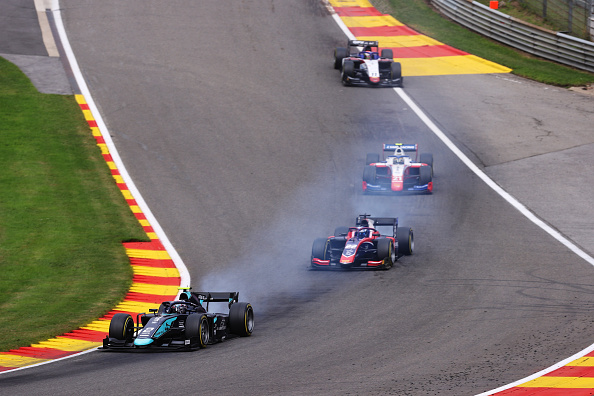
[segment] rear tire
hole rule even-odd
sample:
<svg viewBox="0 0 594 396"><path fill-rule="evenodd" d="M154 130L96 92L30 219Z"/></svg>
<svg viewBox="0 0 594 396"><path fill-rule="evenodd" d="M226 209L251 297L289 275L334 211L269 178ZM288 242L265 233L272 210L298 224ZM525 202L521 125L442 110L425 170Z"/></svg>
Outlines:
<svg viewBox="0 0 594 396"><path fill-rule="evenodd" d="M156 315L152 314L145 314L140 317L141 321L142 327L145 327L148 322Z"/></svg>
<svg viewBox="0 0 594 396"><path fill-rule="evenodd" d="M118 340L125 341L131 341L133 336L134 330L134 323L131 315L123 313L116 313L112 318L110 322L109 331L109 338L114 338Z"/></svg>
<svg viewBox="0 0 594 396"><path fill-rule="evenodd" d="M348 48L340 47L339 47L335 49L334 54L334 69L340 69L342 65L342 60L350 55L347 49Z"/></svg>
<svg viewBox="0 0 594 396"><path fill-rule="evenodd" d="M380 155L376 153L368 153L366 156L366 165L369 165L373 163L376 163L380 162Z"/></svg>
<svg viewBox="0 0 594 396"><path fill-rule="evenodd" d="M254 315L252 306L248 303L242 302L238 302L231 305L229 313L229 324L231 332L240 336L249 336L252 334L254 325Z"/></svg>
<svg viewBox="0 0 594 396"><path fill-rule="evenodd" d="M378 239L377 250L378 259L382 259L384 262L382 268L387 269L391 268L396 260L396 253L394 247L393 240L386 238Z"/></svg>
<svg viewBox="0 0 594 396"><path fill-rule="evenodd" d="M382 58L386 58L393 59L394 58L393 54L393 50L391 49L382 49L381 52L381 56Z"/></svg>
<svg viewBox="0 0 594 396"><path fill-rule="evenodd" d="M430 153L421 153L420 156L420 162L423 163L424 163L431 167L432 173L432 177L433 175L433 155Z"/></svg>
<svg viewBox="0 0 594 396"><path fill-rule="evenodd" d="M345 236L345 238L349 231L349 227L344 226L340 226L335 229L334 234L335 237L341 236Z"/></svg>
<svg viewBox="0 0 594 396"><path fill-rule="evenodd" d="M398 226L397 231L398 249L398 253L402 255L412 255L414 248L414 236L413 231L410 227L404 226Z"/></svg>
<svg viewBox="0 0 594 396"><path fill-rule="evenodd" d="M204 348L208 345L210 338L210 331L209 326L208 319L207 315L203 314L190 314L187 318L185 324L186 339L189 339L191 343L197 342L200 348Z"/></svg>

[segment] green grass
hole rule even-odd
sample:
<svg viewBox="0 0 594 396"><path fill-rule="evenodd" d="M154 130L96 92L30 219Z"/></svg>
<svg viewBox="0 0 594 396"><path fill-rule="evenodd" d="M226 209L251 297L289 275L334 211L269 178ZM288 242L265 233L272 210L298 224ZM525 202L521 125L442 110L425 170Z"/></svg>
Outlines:
<svg viewBox="0 0 594 396"><path fill-rule="evenodd" d="M567 67L538 58L495 42L469 30L443 17L436 11L429 6L425 0L372 0L373 4L383 12L392 14L396 19L419 32L453 47L502 65L512 69L514 74L548 84L566 87L575 86L583 86L594 82L594 74Z"/></svg>
<svg viewBox="0 0 594 396"><path fill-rule="evenodd" d="M117 187L73 96L40 94L16 66L0 57L0 274L0 310L2 317L0 324L0 351L27 345L67 332L100 317L122 299L131 284L132 272L122 242L128 240L147 240L146 235L134 217Z"/></svg>

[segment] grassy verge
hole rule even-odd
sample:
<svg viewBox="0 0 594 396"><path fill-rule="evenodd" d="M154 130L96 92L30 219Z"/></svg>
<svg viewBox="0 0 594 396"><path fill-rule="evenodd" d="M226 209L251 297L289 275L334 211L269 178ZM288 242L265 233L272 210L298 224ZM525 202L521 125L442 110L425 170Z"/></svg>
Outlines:
<svg viewBox="0 0 594 396"><path fill-rule="evenodd" d="M127 240L146 240L146 236L129 209L121 193L115 184L77 104L72 96L40 94L16 66L0 57L0 195L0 310L2 317L0 324L0 351L23 346L67 332L100 317L122 299L129 287L132 275L130 265L121 242Z"/></svg>
<svg viewBox="0 0 594 396"><path fill-rule="evenodd" d="M574 86L583 86L594 82L594 74L581 71L537 58L493 41L469 30L443 17L429 6L425 0L372 0L373 5L381 11L393 15L396 19L421 33L453 47L513 69L514 74L548 84L567 87Z"/></svg>

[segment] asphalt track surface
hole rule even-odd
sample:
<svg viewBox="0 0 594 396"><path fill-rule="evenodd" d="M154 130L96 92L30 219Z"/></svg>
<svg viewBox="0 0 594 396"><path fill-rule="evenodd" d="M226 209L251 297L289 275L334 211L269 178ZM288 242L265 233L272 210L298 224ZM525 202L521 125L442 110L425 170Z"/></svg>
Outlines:
<svg viewBox="0 0 594 396"><path fill-rule="evenodd" d="M191 272L195 289L238 290L242 299L255 305L257 325L253 337L225 342L194 353L111 353L102 351L0 376L0 394L113 394L120 391L151 394L197 391L225 394L337 394L472 395L512 382L549 366L591 344L594 269L530 222L462 165L391 89L344 88L331 64L331 50L346 39L318 1L175 1L61 0L62 17L83 73L132 178ZM588 130L594 107L592 98L508 76L482 75L407 78L404 91L481 167L540 216L592 253L591 219L592 139ZM356 215L365 212L378 216L395 216L415 230L416 251L388 272L320 272L307 270L313 238L331 235L336 226L352 224ZM397 141L419 143L423 151L435 154L435 194L391 197L361 195L360 182L366 152L378 151L382 143ZM551 163L560 160L565 171Z"/></svg>

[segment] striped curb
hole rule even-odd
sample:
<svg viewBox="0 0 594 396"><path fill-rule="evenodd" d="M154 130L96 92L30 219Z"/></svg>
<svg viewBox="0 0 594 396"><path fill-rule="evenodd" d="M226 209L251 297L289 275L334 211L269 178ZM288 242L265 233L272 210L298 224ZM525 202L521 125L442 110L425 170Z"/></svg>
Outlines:
<svg viewBox="0 0 594 396"><path fill-rule="evenodd" d="M0 372L8 371L45 363L99 347L108 332L111 318L117 313L129 313L134 317L138 314L159 306L162 301L173 300L177 295L181 280L179 271L135 200L119 172L111 156L95 120L83 95L74 95L77 101L116 183L134 214L151 240L150 242L137 242L123 243L133 271L133 281L128 293L122 302L106 315L76 330L36 344L0 353Z"/></svg>
<svg viewBox="0 0 594 396"><path fill-rule="evenodd" d="M496 390L482 394L483 396L490 395L497 395L530 396L534 395L541 396L590 396L594 394L594 351L590 351L577 358L573 357L569 362L543 374L538 373L532 376L513 384L505 389L500 391Z"/></svg>
<svg viewBox="0 0 594 396"><path fill-rule="evenodd" d="M401 23L390 15L383 14L373 7L369 0L328 0L334 11L349 30L358 40L378 41L381 48L392 49L396 60L401 63L403 76L424 76L470 74L509 73L511 69L456 49L419 33Z"/></svg>

